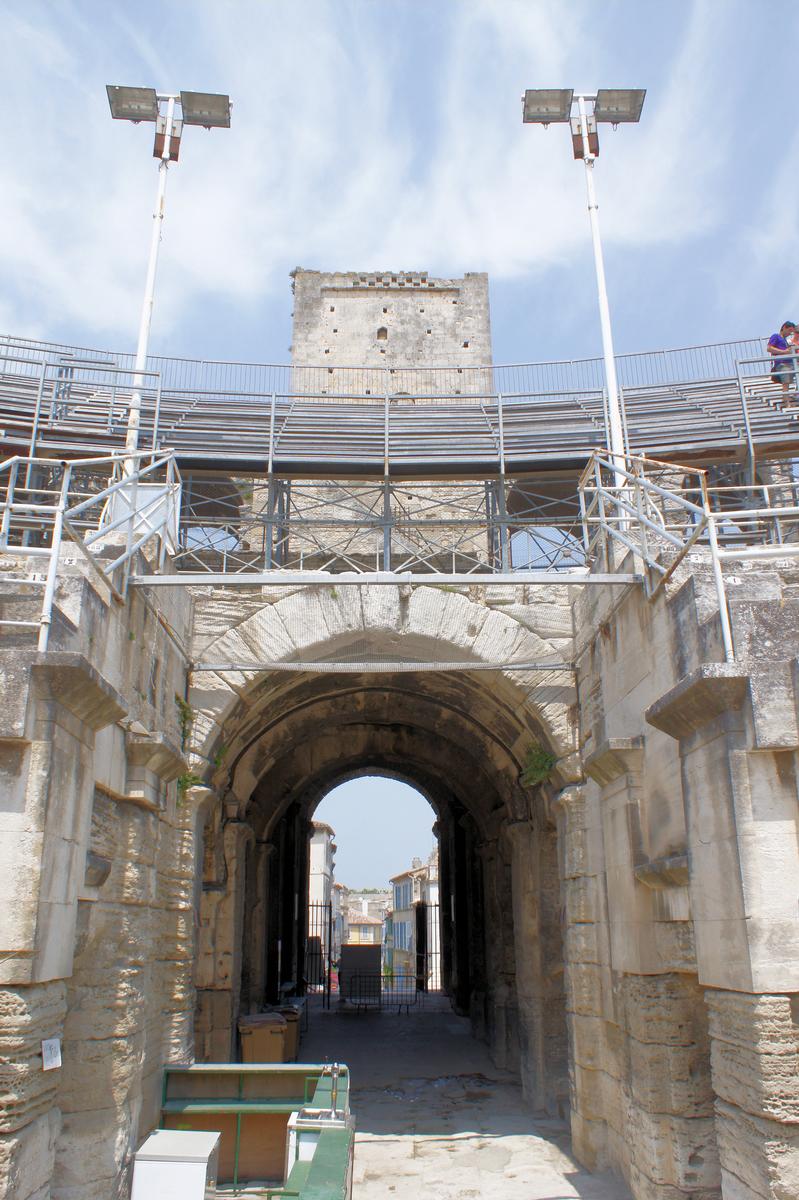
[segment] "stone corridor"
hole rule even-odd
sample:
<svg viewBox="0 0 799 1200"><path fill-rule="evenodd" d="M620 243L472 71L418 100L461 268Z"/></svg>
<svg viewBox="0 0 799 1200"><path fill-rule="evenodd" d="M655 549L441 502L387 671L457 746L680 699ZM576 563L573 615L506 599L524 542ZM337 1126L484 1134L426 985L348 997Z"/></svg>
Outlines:
<svg viewBox="0 0 799 1200"><path fill-rule="evenodd" d="M486 1046L471 1036L468 1020L451 1013L444 998L430 997L427 1009L406 1014L314 1010L302 1044L302 1056L312 1061L341 1059L351 1067L353 1083L352 1104L357 1124L353 1199L358 1200L472 1200L627 1200L629 1193L617 1176L587 1173L571 1155L567 1121L532 1113L524 1103L516 1074L493 1067Z"/></svg>

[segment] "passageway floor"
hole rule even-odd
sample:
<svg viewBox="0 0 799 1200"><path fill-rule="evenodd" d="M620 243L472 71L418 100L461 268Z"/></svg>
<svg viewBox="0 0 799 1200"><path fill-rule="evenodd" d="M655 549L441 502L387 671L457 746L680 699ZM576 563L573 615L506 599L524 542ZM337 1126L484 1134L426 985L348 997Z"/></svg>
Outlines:
<svg viewBox="0 0 799 1200"><path fill-rule="evenodd" d="M584 1171L571 1155L567 1123L531 1112L523 1100L517 1077L492 1065L486 1046L472 1037L468 1021L453 1014L431 996L428 1009L402 1014L333 1009L328 1012L314 1010L301 1046L301 1058L310 1061L342 1061L352 1072L351 1102L357 1125L353 1200L418 1200L425 1195L439 1200L494 1200L628 1200L630 1194L618 1178Z"/></svg>

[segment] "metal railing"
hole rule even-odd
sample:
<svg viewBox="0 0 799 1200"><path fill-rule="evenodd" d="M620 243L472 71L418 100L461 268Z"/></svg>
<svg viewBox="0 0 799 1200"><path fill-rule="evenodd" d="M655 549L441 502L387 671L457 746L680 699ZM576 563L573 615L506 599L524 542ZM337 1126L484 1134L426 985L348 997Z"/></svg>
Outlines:
<svg viewBox="0 0 799 1200"><path fill-rule="evenodd" d="M51 459L16 456L0 464L0 556L27 560L44 559L47 565L43 577L29 570L20 580L4 574L1 581L44 588L40 614L36 620L0 619L0 627L38 629L38 650L47 650L63 544L67 538L75 545L92 575L117 602L124 600L133 559L146 547L157 541L156 570L163 568L167 551L176 547L180 506L181 479L173 454L158 457L144 452L131 456L121 454L57 462Z"/></svg>
<svg viewBox="0 0 799 1200"><path fill-rule="evenodd" d="M536 469L557 460L582 464L606 443L604 391L593 360L494 367L380 368L188 363L184 360L154 360L143 390L128 357L82 357L67 348L45 347L48 353L7 341L0 344L0 438L29 454L109 452L123 445L131 396L141 390L140 446L175 449L181 459L217 466L221 458L231 465L287 475L326 470L380 476L493 474ZM618 364L624 400L626 442L633 451L665 454L725 447L746 448L753 477L757 444L799 444L799 413L779 408L779 385L770 380L771 359L732 356L757 344L751 342L620 357Z"/></svg>
<svg viewBox="0 0 799 1200"><path fill-rule="evenodd" d="M705 470L666 463L640 456L619 456L595 454L583 473L579 487L585 554L592 569L612 573L629 553L642 567L647 596L655 597L694 546L707 549L718 601L723 648L726 661L734 661L735 653L723 569L724 562L799 558L799 485L790 463L781 464L782 478L770 483L712 486Z"/></svg>
<svg viewBox="0 0 799 1200"><path fill-rule="evenodd" d="M348 979L344 999L360 1009L379 1009L395 1007L400 1011L418 1005L424 994L417 986L416 976L412 974L379 974L353 973Z"/></svg>
<svg viewBox="0 0 799 1200"><path fill-rule="evenodd" d="M177 390L235 391L266 394L291 392L301 380L300 393L319 393L327 389L332 370L348 381L348 391L364 395L370 389L372 394L419 393L428 389L413 385L421 379L435 383L435 393L484 390L512 393L601 390L604 384L603 359L594 357L501 365L394 368L351 366L269 364L150 356L147 367L160 376L166 389ZM735 377L737 360L760 355L765 339L760 337L616 355L619 383L624 388ZM133 353L102 350L4 335L0 340L0 360L18 351L29 356L51 359L59 354L81 359L100 359L132 372L136 358ZM475 380L490 377L494 383L489 389L464 384L466 380ZM392 385L387 388L381 383L387 372Z"/></svg>

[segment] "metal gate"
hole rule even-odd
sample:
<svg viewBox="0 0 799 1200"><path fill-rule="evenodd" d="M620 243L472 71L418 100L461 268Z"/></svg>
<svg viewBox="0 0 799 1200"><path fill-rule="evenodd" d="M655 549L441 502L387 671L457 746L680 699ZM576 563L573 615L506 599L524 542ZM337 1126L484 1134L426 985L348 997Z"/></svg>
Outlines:
<svg viewBox="0 0 799 1200"><path fill-rule="evenodd" d="M307 993L321 995L324 1008L329 1008L333 979L333 920L331 903L311 902L308 906L308 926L305 949L304 979Z"/></svg>
<svg viewBox="0 0 799 1200"><path fill-rule="evenodd" d="M440 912L439 904L420 901L415 906L415 962L416 990L423 992L441 991Z"/></svg>

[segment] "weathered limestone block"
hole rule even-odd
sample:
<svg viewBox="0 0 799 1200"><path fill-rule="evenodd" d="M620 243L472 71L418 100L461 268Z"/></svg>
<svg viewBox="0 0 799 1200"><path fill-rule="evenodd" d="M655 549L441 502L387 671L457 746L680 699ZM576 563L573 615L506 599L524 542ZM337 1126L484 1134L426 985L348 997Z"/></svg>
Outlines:
<svg viewBox="0 0 799 1200"><path fill-rule="evenodd" d="M714 1096L707 1061L709 1049L706 1039L687 1045L664 1045L656 1043L643 1043L631 1037L629 1041L631 1095L635 1103L651 1113L660 1113L689 1117L712 1117Z"/></svg>
<svg viewBox="0 0 799 1200"><path fill-rule="evenodd" d="M705 1018L702 1002L702 991L692 977L671 974L654 976L625 976L623 987L625 999L625 1022L628 1033L640 1043L654 1043L666 1046L685 1046L706 1044L706 1035L702 1024Z"/></svg>
<svg viewBox="0 0 799 1200"><path fill-rule="evenodd" d="M716 1103L718 1144L721 1163L723 1196L732 1200L794 1200L799 1194L799 1125L758 1118L719 1099Z"/></svg>
<svg viewBox="0 0 799 1200"><path fill-rule="evenodd" d="M66 1008L65 988L62 982L51 982L46 984L0 989L0 1132L5 1133L21 1129L51 1107L59 1084L59 1071L42 1071L41 1041L46 1038L61 1036Z"/></svg>
<svg viewBox="0 0 799 1200"><path fill-rule="evenodd" d="M598 964L601 960L601 954L599 946L597 926L591 922L590 923L574 924L567 927L564 934L564 949L566 961L573 964L586 963Z"/></svg>
<svg viewBox="0 0 799 1200"><path fill-rule="evenodd" d="M604 916L602 900L602 884L599 876L589 875L564 879L564 893L566 920L568 924L591 923L602 920Z"/></svg>
<svg viewBox="0 0 799 1200"><path fill-rule="evenodd" d="M121 1097L119 1106L111 1109L65 1113L57 1147L52 1196L53 1200L120 1200L128 1195L128 1172L132 1151L133 1133L138 1115L138 1101Z"/></svg>
<svg viewBox="0 0 799 1200"><path fill-rule="evenodd" d="M16 1132L9 1134L0 1134L0 1179L3 1183L8 1200L50 1200L56 1138L60 1130L61 1118L59 1110L50 1109Z"/></svg>
<svg viewBox="0 0 799 1200"><path fill-rule="evenodd" d="M799 1004L796 996L752 995L711 991L706 993L711 1039L711 1055L714 1088L720 1099L752 1114L799 1127L799 1042L797 1038L797 1015Z"/></svg>
<svg viewBox="0 0 799 1200"><path fill-rule="evenodd" d="M718 1189L720 1176L715 1124L712 1117L681 1118L670 1114L650 1113L635 1103L628 1100L625 1113L625 1136L630 1147L631 1159L640 1172L655 1184L672 1186L691 1196L695 1190Z"/></svg>
<svg viewBox="0 0 799 1200"><path fill-rule="evenodd" d="M144 1034L141 1029L123 1038L88 1038L80 1040L65 1039L63 1046L63 1085L59 1091L59 1105L63 1113L87 1111L113 1110L135 1093L144 1056Z"/></svg>
<svg viewBox="0 0 799 1200"><path fill-rule="evenodd" d="M602 968L593 964L568 964L565 975L566 1001L567 1012L592 1016L602 1013L604 1002L604 981Z"/></svg>

